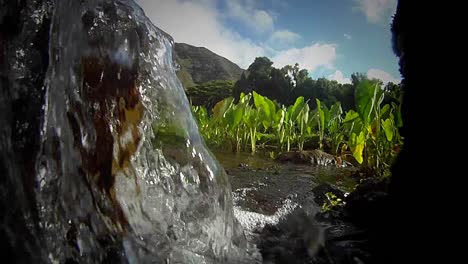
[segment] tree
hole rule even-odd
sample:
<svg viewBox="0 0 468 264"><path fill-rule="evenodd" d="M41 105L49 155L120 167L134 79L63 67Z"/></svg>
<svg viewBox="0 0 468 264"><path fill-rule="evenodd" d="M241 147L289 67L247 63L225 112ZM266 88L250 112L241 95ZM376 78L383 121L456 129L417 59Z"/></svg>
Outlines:
<svg viewBox="0 0 468 264"><path fill-rule="evenodd" d="M233 93L234 81L230 80L215 80L193 86L187 88L186 93L189 100L191 101L192 105L199 106L203 106L207 109L212 109L216 103L229 96Z"/></svg>
<svg viewBox="0 0 468 264"><path fill-rule="evenodd" d="M364 73L360 73L356 72L356 73L351 74L351 77L352 85L355 87L361 82L368 79L367 75Z"/></svg>
<svg viewBox="0 0 468 264"><path fill-rule="evenodd" d="M268 87L259 93L262 93L271 99L274 99L281 103L286 104L289 100L291 93L292 88L293 90L293 84L291 79L287 73L282 69L272 68L270 75L270 79Z"/></svg>
<svg viewBox="0 0 468 264"><path fill-rule="evenodd" d="M246 71L242 72L241 77L235 84L232 92L234 92L232 94L236 101L236 103L239 98L241 93L247 94L251 92L253 89L246 76Z"/></svg>
<svg viewBox="0 0 468 264"><path fill-rule="evenodd" d="M301 85L308 77L308 71L305 69L300 69L298 64L297 62L294 66L288 65L285 66L281 69L289 76L290 74L293 78L294 84L294 88L295 88Z"/></svg>
<svg viewBox="0 0 468 264"><path fill-rule="evenodd" d="M242 73L241 79L236 82L233 91L234 100L238 100L240 95L242 92L246 94L251 92L255 90L260 93L261 90L265 90L270 83L270 75L272 68L273 62L266 57L257 57L254 61L248 68L248 74Z"/></svg>
<svg viewBox="0 0 468 264"><path fill-rule="evenodd" d="M402 96L402 89L400 85L389 82L384 88L385 95L384 100L384 104L388 103L389 104L393 102L397 104L400 104Z"/></svg>
<svg viewBox="0 0 468 264"><path fill-rule="evenodd" d="M248 70L249 74L248 78L250 82L251 81L255 83L262 83L268 81L270 77L270 73L272 69L273 62L266 57L256 57L254 61L249 67Z"/></svg>

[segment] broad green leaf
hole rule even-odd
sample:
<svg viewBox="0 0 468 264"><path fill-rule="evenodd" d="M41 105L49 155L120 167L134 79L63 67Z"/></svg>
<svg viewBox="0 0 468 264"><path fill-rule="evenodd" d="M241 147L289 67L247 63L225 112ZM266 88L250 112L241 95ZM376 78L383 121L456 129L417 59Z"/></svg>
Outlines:
<svg viewBox="0 0 468 264"><path fill-rule="evenodd" d="M358 117L359 119L359 114L353 110L349 110L346 114L345 119L344 118L343 123L346 123L351 122L357 119Z"/></svg>
<svg viewBox="0 0 468 264"><path fill-rule="evenodd" d="M309 120L309 108L308 104L305 104L305 105L302 112L301 113L301 118L303 123L307 124Z"/></svg>
<svg viewBox="0 0 468 264"><path fill-rule="evenodd" d="M364 132L360 132L359 136L355 136L357 135L354 133L351 134L350 143L350 147L353 154L353 156L359 164L362 164L363 160L363 152L365 144L365 137Z"/></svg>
<svg viewBox="0 0 468 264"><path fill-rule="evenodd" d="M330 119L333 120L333 119L341 117L343 111L341 107L341 103L339 102L335 102L337 103L333 104L329 111L330 113Z"/></svg>
<svg viewBox="0 0 468 264"><path fill-rule="evenodd" d="M317 118L317 110L313 110L309 112L309 117L310 117L308 121L306 130L309 135L313 134L313 131L314 133L317 125L318 125Z"/></svg>
<svg viewBox="0 0 468 264"><path fill-rule="evenodd" d="M214 118L219 119L223 117L226 111L235 98L232 97L228 97L218 102L213 108L213 117L216 117Z"/></svg>
<svg viewBox="0 0 468 264"><path fill-rule="evenodd" d="M241 93L239 97L239 102L243 102L244 101L245 93L241 92Z"/></svg>
<svg viewBox="0 0 468 264"><path fill-rule="evenodd" d="M299 96L296 100L294 104L291 109L290 116L290 120L295 121L296 121L298 115L302 110L304 106L304 98L303 96Z"/></svg>
<svg viewBox="0 0 468 264"><path fill-rule="evenodd" d="M250 101L252 95L250 94L252 93L245 94L242 92L240 96L239 103L245 104L248 105Z"/></svg>
<svg viewBox="0 0 468 264"><path fill-rule="evenodd" d="M317 112L319 120L319 130L323 131L325 126L325 114L321 105L321 101L318 99L316 99L317 108Z"/></svg>
<svg viewBox="0 0 468 264"><path fill-rule="evenodd" d="M328 125L331 119L331 115L330 111L325 104L321 104L322 109L323 113L324 121L324 128L328 128Z"/></svg>
<svg viewBox="0 0 468 264"><path fill-rule="evenodd" d="M228 125L229 125L233 128L237 127L237 126L240 122L242 120L243 112L244 112L243 105L241 104L238 105L232 108L232 106L228 108L225 114L225 119Z"/></svg>
<svg viewBox="0 0 468 264"><path fill-rule="evenodd" d="M265 103L268 104L270 111L270 117L269 115L270 120L273 120L274 118L274 116L276 112L276 106L274 102L268 98L266 97L264 97Z"/></svg>
<svg viewBox="0 0 468 264"><path fill-rule="evenodd" d="M283 108L285 108L286 112L285 117L285 122L288 123L289 123L290 118L291 120L293 105L288 106L287 109L284 105Z"/></svg>
<svg viewBox="0 0 468 264"><path fill-rule="evenodd" d="M261 121L264 128L266 131L270 126L271 122L268 121L264 119L264 120Z"/></svg>
<svg viewBox="0 0 468 264"><path fill-rule="evenodd" d="M384 119L388 118L391 112L391 108L389 104L386 104L381 108L380 113L380 118L383 119Z"/></svg>
<svg viewBox="0 0 468 264"><path fill-rule="evenodd" d="M257 126L258 112L258 110L253 110L255 109L250 108L249 111L244 114L243 119L245 123L246 123L249 128L253 128Z"/></svg>
<svg viewBox="0 0 468 264"><path fill-rule="evenodd" d="M392 103L393 110L394 108L395 110L395 125L398 129L399 128L403 126L403 121L401 113L401 104L397 106L395 103Z"/></svg>
<svg viewBox="0 0 468 264"><path fill-rule="evenodd" d="M265 116L270 116L270 111L269 106L265 101L265 100L263 96L259 94L254 91L253 90L254 104L257 109L264 111L263 112L267 115Z"/></svg>
<svg viewBox="0 0 468 264"><path fill-rule="evenodd" d="M254 100L254 104L259 114L259 120L262 124L265 130L269 128L274 118L274 114L275 106L273 102L267 98L253 91Z"/></svg>
<svg viewBox="0 0 468 264"><path fill-rule="evenodd" d="M286 112L285 109L281 108L279 108L275 115L274 122L276 128L281 128L283 125L285 120L285 116Z"/></svg>
<svg viewBox="0 0 468 264"><path fill-rule="evenodd" d="M392 141L394 134L394 128L393 123L391 118L389 118L382 122L385 133L387 139L390 143Z"/></svg>
<svg viewBox="0 0 468 264"><path fill-rule="evenodd" d="M234 109L231 107L229 107L224 114L223 123L224 123L230 126L233 126L234 120Z"/></svg>
<svg viewBox="0 0 468 264"><path fill-rule="evenodd" d="M242 119L243 113L244 115L244 110L243 105L237 105L237 106L234 111L234 114L233 127L235 127L239 124Z"/></svg>
<svg viewBox="0 0 468 264"><path fill-rule="evenodd" d="M360 116L362 120L365 124L370 124L372 111L377 100L378 92L380 89L377 84L372 82L368 80L364 80L359 83L356 88L355 93L355 97L356 109Z"/></svg>
<svg viewBox="0 0 468 264"><path fill-rule="evenodd" d="M372 121L370 125L367 125L367 127L368 131L371 136L373 140L377 140L377 139L379 132L380 127L379 126L379 121L380 120L376 119Z"/></svg>

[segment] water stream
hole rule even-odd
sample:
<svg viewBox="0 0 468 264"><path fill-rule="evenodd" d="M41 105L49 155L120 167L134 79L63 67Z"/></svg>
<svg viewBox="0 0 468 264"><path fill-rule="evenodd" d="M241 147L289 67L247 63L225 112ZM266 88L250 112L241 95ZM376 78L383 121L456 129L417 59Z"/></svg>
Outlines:
<svg viewBox="0 0 468 264"><path fill-rule="evenodd" d="M247 243L243 231L234 216L229 182L224 171L203 144L182 87L176 76L172 53L173 39L149 22L140 7L132 1L110 1L100 0L74 1L55 1L52 12L49 47L49 62L45 82L45 98L41 134L41 149L36 162L36 198L43 256L53 263L63 263L68 260L90 263L113 259L131 263L188 263L253 262L253 248Z"/></svg>
<svg viewBox="0 0 468 264"><path fill-rule="evenodd" d="M268 224L275 224L294 209L308 203L311 198L310 189L321 181L336 181L337 169L296 165L279 167L271 160L239 155L218 155L230 176L203 143L183 89L176 75L172 53L173 41L171 37L153 25L133 0L27 0L22 15L22 27L1 53L9 71L7 76L2 75L2 85L7 84L0 92L1 121L0 132L1 160L0 169L5 172L0 184L1 234L9 238L8 248L19 262L52 263L258 263L262 261L252 233ZM247 165L247 170L237 167L241 163Z"/></svg>
<svg viewBox="0 0 468 264"><path fill-rule="evenodd" d="M344 192L350 192L356 184L356 180L351 175L356 172L356 167L344 167L283 163L276 162L270 158L262 155L254 155L247 153L236 153L216 150L215 155L228 173L233 190L234 210L235 215L244 228L249 239L255 242L257 234L267 225L275 225L283 218L288 216L296 209L303 208L309 211L309 217L313 219L315 213L319 212L322 204L317 204L314 200L314 188L321 184L331 185Z"/></svg>

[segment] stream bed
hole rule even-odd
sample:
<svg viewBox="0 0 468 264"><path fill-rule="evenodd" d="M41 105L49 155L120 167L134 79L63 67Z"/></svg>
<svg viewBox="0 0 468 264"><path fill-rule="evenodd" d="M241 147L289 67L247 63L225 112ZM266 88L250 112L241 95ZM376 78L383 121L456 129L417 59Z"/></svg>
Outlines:
<svg viewBox="0 0 468 264"><path fill-rule="evenodd" d="M286 163L282 164L261 155L253 155L246 153L238 153L215 151L215 156L224 167L231 183L234 203L234 214L242 225L250 239L255 239L254 233L262 229L266 224L275 225L283 217L291 213L295 209L305 206L318 213L322 204L316 204L313 189L322 184L326 184L346 193L351 191L357 183L353 176L358 170L354 167L341 168L333 166L322 166Z"/></svg>
<svg viewBox="0 0 468 264"><path fill-rule="evenodd" d="M326 264L339 263L352 264L375 263L375 250L371 242L372 232L367 226L359 224L360 220L356 221L356 215L378 216L370 217L369 221L377 220L382 213L378 209L385 193L378 190L385 187L370 180L360 181L358 168L285 163L278 163L261 155L216 151L214 155L225 169L231 183L235 216L243 227L248 241L256 246L262 256L263 263L297 263ZM340 206L325 212L321 206L328 201L326 195L329 191L345 201L350 201L344 207Z"/></svg>

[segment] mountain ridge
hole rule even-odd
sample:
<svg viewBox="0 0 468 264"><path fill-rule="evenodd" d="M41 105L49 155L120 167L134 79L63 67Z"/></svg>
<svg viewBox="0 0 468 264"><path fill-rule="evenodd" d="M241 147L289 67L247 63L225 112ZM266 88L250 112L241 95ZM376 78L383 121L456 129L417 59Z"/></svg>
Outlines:
<svg viewBox="0 0 468 264"><path fill-rule="evenodd" d="M245 70L241 68L236 64L226 58L215 53L204 47L198 47L183 43L174 43L174 53L173 55L174 59L179 66L179 68L176 72L185 89L192 86L210 81L219 80L231 80L236 81L240 79L241 75Z"/></svg>

